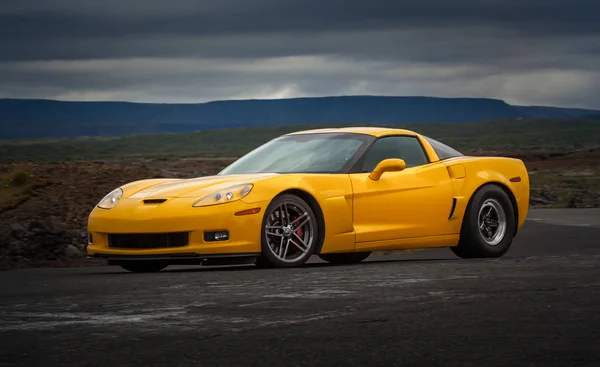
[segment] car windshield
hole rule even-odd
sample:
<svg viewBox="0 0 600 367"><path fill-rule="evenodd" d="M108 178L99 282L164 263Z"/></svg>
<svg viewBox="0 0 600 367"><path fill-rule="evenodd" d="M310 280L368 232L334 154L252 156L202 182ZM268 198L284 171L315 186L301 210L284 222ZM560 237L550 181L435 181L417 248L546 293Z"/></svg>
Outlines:
<svg viewBox="0 0 600 367"><path fill-rule="evenodd" d="M363 134L341 133L318 133L316 134L309 134L287 135L270 141L247 154L236 161L219 173L219 175L257 173L338 173L343 171L361 147L373 138Z"/></svg>

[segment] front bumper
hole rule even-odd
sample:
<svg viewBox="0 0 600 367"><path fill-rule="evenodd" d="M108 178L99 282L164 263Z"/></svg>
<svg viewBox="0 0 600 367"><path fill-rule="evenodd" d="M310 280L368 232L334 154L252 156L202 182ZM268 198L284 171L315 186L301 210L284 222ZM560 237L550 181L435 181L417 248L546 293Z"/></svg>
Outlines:
<svg viewBox="0 0 600 367"><path fill-rule="evenodd" d="M263 215L268 202L264 202L248 204L241 200L230 203L205 207L192 207L192 200L183 198L174 198L158 205L148 205L137 199L122 199L113 209L105 210L96 207L89 216L88 223L89 242L87 248L87 256L106 258L139 258L143 256L186 257L197 255L225 255L261 253L261 227ZM185 232L189 235L187 245L175 247L141 248L119 248L109 246L109 234L155 234ZM204 233L215 231L229 231L228 240L214 241L206 240ZM235 213L254 208L260 208L260 213L247 215L235 215Z"/></svg>

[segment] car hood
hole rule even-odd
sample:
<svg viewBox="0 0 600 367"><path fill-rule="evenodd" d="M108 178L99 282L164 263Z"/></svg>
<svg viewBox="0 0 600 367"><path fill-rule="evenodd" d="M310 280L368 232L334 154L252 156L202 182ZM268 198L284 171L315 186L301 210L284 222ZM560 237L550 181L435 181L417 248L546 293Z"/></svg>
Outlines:
<svg viewBox="0 0 600 367"><path fill-rule="evenodd" d="M242 184L253 183L259 180L274 176L277 174L243 174L241 175L218 175L164 182L140 190L129 195L125 194L125 197L133 199L157 199L180 198L199 198L211 194L211 193L225 188Z"/></svg>

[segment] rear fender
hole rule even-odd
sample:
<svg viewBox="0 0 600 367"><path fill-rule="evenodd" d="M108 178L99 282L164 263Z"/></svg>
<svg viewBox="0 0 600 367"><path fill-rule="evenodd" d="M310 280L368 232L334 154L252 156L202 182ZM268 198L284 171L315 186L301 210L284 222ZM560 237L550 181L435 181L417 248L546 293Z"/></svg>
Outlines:
<svg viewBox="0 0 600 367"><path fill-rule="evenodd" d="M517 230L521 228L525 221L529 207L530 185L528 172L523 162L518 159L499 157L461 157L448 160L444 162L448 170L453 186L453 193L455 201L454 211L449 219L452 223L452 233L459 233L466 210L472 196L483 186L489 184L496 184L506 191L514 205L517 225Z"/></svg>

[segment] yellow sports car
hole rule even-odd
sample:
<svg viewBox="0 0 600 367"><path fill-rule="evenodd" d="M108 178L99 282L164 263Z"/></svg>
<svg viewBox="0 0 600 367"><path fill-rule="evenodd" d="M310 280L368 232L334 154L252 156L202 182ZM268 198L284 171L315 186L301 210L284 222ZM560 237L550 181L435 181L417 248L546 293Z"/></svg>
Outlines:
<svg viewBox="0 0 600 367"><path fill-rule="evenodd" d="M292 133L273 139L242 157L214 176L185 179L151 179L132 182L117 188L102 199L89 215L87 252L90 257L103 258L132 272L157 272L172 264L200 264L209 265L250 262L267 267L301 267L313 254L331 263L360 263L373 251L419 248L449 247L461 258L502 256L508 249L514 237L522 226L528 213L530 189L528 173L522 160L504 157L469 157L433 139L409 130L367 127L310 130Z"/></svg>

